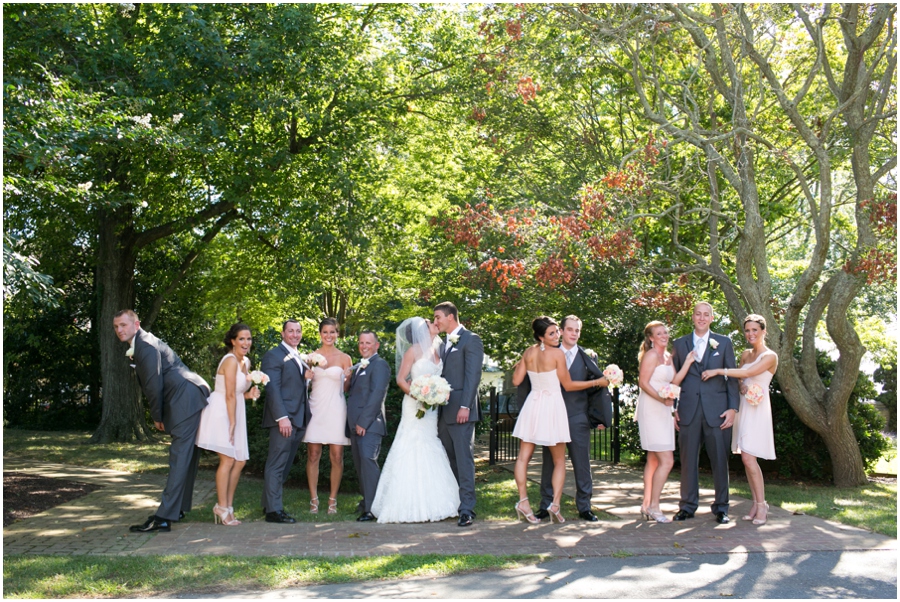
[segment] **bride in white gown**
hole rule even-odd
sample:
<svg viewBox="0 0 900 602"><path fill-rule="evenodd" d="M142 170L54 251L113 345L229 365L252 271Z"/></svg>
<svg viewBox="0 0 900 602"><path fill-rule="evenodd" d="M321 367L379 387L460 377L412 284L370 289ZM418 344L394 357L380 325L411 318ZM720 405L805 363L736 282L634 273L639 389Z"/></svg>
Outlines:
<svg viewBox="0 0 900 602"><path fill-rule="evenodd" d="M423 418L417 418L418 402L409 395L410 382L421 375L441 375L442 365L433 342L439 331L434 324L420 317L405 319L396 332L397 383L406 394L403 400L401 421L381 473L372 509L379 523L409 523L438 521L457 516L459 503L459 486L452 472L447 454L437 435L437 408L427 410Z"/></svg>

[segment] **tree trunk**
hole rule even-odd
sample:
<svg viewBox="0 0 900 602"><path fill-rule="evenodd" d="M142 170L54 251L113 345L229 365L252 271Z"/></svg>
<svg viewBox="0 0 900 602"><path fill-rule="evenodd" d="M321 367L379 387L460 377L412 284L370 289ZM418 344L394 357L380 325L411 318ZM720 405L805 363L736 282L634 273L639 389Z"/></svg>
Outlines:
<svg viewBox="0 0 900 602"><path fill-rule="evenodd" d="M92 443L144 441L153 439L146 425L140 389L134 372L124 354L127 348L116 336L112 325L115 313L123 309L133 309L134 299L134 271L136 256L130 210L125 207L110 211L102 211L99 217L98 258L95 279L96 293L98 297L99 323L93 326L99 335L102 391L102 415L100 424L91 439Z"/></svg>
<svg viewBox="0 0 900 602"><path fill-rule="evenodd" d="M837 415L831 429L818 433L822 436L828 450L832 465L834 484L839 487L853 487L867 484L867 478L858 443L850 423L848 415L845 410L842 414Z"/></svg>

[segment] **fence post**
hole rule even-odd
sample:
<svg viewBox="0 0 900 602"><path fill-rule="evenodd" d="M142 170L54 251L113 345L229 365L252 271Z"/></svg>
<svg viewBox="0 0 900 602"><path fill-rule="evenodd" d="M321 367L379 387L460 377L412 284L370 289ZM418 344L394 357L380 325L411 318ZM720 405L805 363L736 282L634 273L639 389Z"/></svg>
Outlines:
<svg viewBox="0 0 900 602"><path fill-rule="evenodd" d="M496 391L496 387L490 387L489 402L490 423L489 440L489 465L496 465L498 442L498 433L497 433L499 413L499 399Z"/></svg>
<svg viewBox="0 0 900 602"><path fill-rule="evenodd" d="M620 431L619 391L620 391L619 387L615 387L613 394L613 421L614 425L613 436L613 463L616 464L620 462L620 439L619 435Z"/></svg>

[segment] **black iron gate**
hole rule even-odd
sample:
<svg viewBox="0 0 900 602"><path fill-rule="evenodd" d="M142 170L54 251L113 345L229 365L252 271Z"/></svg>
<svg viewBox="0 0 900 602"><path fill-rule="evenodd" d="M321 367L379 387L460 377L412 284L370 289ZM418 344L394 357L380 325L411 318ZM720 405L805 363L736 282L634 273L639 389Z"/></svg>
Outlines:
<svg viewBox="0 0 900 602"><path fill-rule="evenodd" d="M519 411L515 401L515 394L507 395L498 394L496 387L491 387L489 393L489 414L490 418L489 461L490 465L516 461L519 447L519 440L513 437L512 434ZM619 425L620 421L619 400L619 389L615 388L612 393L613 405L613 427L601 430L594 429L591 433L591 460L619 463L620 458Z"/></svg>

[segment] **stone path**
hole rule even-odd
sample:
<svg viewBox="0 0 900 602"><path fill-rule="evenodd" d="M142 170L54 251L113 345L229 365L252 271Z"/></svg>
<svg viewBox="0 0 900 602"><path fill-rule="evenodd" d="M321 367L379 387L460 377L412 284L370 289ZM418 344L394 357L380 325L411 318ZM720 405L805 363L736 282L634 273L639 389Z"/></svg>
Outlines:
<svg viewBox="0 0 900 602"><path fill-rule="evenodd" d="M594 506L620 518L592 524L572 517L563 525L546 523L534 526L513 520L499 521L477 521L472 528L459 529L453 520L428 524L394 525L362 524L356 522L272 524L259 520L232 529L213 525L211 521L176 524L170 533L129 534L128 525L142 523L155 509L165 478L158 475L146 475L4 458L4 469L103 485L99 490L3 529L3 554L101 554L126 555L185 554L361 556L399 554L544 554L560 558L594 557L616 555L670 555L763 552L795 552L872 550L897 550L897 539L812 517L792 514L780 508L771 508L769 523L759 528L737 520L728 525L716 525L708 510L713 491L701 490L701 509L694 519L681 523L659 524L640 521L639 513L642 488L640 472L621 466L599 465L594 468ZM214 482L197 481L194 494L195 504L213 504ZM664 492L663 511L670 515L677 510L678 482L669 482ZM731 515L735 520L749 508L747 499L732 498ZM538 478L539 456L530 468L530 477ZM567 493L573 494L574 483L566 482Z"/></svg>

